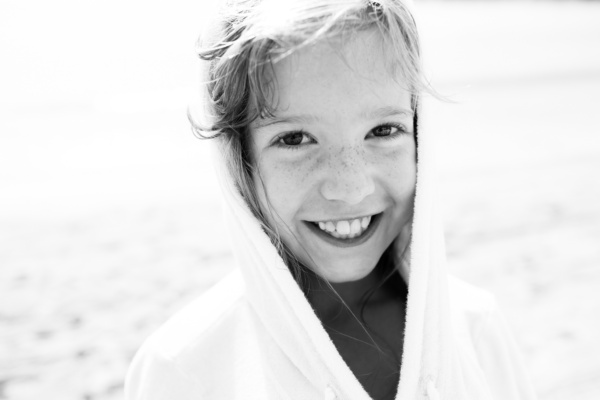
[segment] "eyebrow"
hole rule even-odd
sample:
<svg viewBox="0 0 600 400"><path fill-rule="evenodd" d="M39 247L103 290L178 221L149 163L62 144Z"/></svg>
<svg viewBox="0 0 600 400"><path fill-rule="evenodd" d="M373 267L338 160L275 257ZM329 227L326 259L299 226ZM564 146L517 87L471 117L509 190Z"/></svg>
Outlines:
<svg viewBox="0 0 600 400"><path fill-rule="evenodd" d="M393 116L411 117L414 115L413 111L402 108L391 106L387 106L363 112L360 115L361 118L369 120L385 118Z"/></svg>
<svg viewBox="0 0 600 400"><path fill-rule="evenodd" d="M257 123L255 127L258 128L262 128L278 124L293 123L303 123L316 122L320 121L320 118L313 115L307 114L300 114L298 115L294 115L286 116L278 118L277 117L273 118L268 118L260 120L261 122Z"/></svg>
<svg viewBox="0 0 600 400"><path fill-rule="evenodd" d="M402 108L390 106L383 107L361 112L359 115L360 118L366 120L370 120L386 118L394 116L411 117L414 115L413 111ZM255 128L262 128L278 124L293 123L305 123L318 122L322 119L320 117L309 114L300 114L296 115L292 115L272 118L267 118L256 124Z"/></svg>

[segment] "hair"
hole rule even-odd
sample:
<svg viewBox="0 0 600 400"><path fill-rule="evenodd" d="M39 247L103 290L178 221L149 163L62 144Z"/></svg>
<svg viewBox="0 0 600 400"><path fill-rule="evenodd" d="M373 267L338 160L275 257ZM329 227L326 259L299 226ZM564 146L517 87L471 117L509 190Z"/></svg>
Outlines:
<svg viewBox="0 0 600 400"><path fill-rule="evenodd" d="M302 277L303 268L281 240L276 227L270 225L261 206L256 189L257 183L253 177L254 168L249 147L249 125L258 118L272 116L275 108L272 69L274 64L302 48L326 39L345 39L358 32L373 30L378 33L388 55L387 64L393 76L400 76L412 94L411 103L415 117L419 94L424 91L431 91L423 77L418 34L414 19L406 5L398 0L367 1L363 0L223 0L222 6L206 32L198 41L197 50L199 56L205 63L201 97L204 101L204 116L195 119L193 109L188 114L194 133L201 138L218 138L223 141L229 171L237 188L288 266L299 285L306 290ZM210 121L203 124L197 121L201 119Z"/></svg>

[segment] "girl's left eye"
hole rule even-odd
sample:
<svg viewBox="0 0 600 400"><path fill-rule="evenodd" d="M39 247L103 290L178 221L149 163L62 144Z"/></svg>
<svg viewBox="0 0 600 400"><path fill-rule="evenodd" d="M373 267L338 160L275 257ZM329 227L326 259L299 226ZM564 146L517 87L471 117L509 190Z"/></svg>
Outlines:
<svg viewBox="0 0 600 400"><path fill-rule="evenodd" d="M390 138L398 136L399 134L406 133L406 130L402 126L393 124L389 124L385 125L381 125L374 128L370 131L369 136L375 137L386 138Z"/></svg>

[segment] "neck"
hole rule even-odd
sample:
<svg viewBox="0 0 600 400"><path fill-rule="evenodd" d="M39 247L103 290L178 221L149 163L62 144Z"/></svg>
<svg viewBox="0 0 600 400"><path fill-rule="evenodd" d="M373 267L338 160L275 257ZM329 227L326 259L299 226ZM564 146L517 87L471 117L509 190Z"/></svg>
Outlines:
<svg viewBox="0 0 600 400"><path fill-rule="evenodd" d="M369 301L385 301L391 299L387 286L390 281L389 278L383 286L382 283L392 271L393 267L391 258L386 250L375 268L368 275L361 279L355 281L336 283L327 282L313 273L309 273L308 279L309 287L307 295L309 301L315 310L318 316L323 320L333 317L339 314L342 309L349 308L355 315L359 314L366 298L370 294Z"/></svg>

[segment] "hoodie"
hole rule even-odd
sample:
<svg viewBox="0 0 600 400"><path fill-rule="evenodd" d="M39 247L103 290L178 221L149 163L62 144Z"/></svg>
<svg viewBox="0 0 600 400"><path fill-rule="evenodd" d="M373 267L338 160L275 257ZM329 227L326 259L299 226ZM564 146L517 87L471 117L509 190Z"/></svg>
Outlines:
<svg viewBox="0 0 600 400"><path fill-rule="evenodd" d="M368 400L369 396L346 364L287 267L236 189L223 158L219 140L213 142L216 169L222 188L225 219L238 268L206 293L180 311L149 337L137 353L129 369L125 385L127 400L250 399L321 399ZM535 398L523 367L517 347L495 302L493 296L448 274L441 221L436 201L432 141L427 129L426 105L419 108L417 182L409 267L399 271L408 287L402 368L396 398L422 400L529 400Z"/></svg>
<svg viewBox="0 0 600 400"><path fill-rule="evenodd" d="M371 398L341 356L305 295L238 191L228 170L220 138L209 143L213 148L215 170L221 186L224 216L237 266L231 274L176 314L147 339L134 358L127 375L125 386L126 400L171 400L266 399L305 400L309 399L344 400L367 400ZM402 264L399 271L408 288L401 370L396 396L397 400L531 400L535 398L514 341L492 295L452 276L447 273L443 231L436 193L434 139L428 128L427 106L421 98L418 113L417 178L409 255L410 263Z"/></svg>

